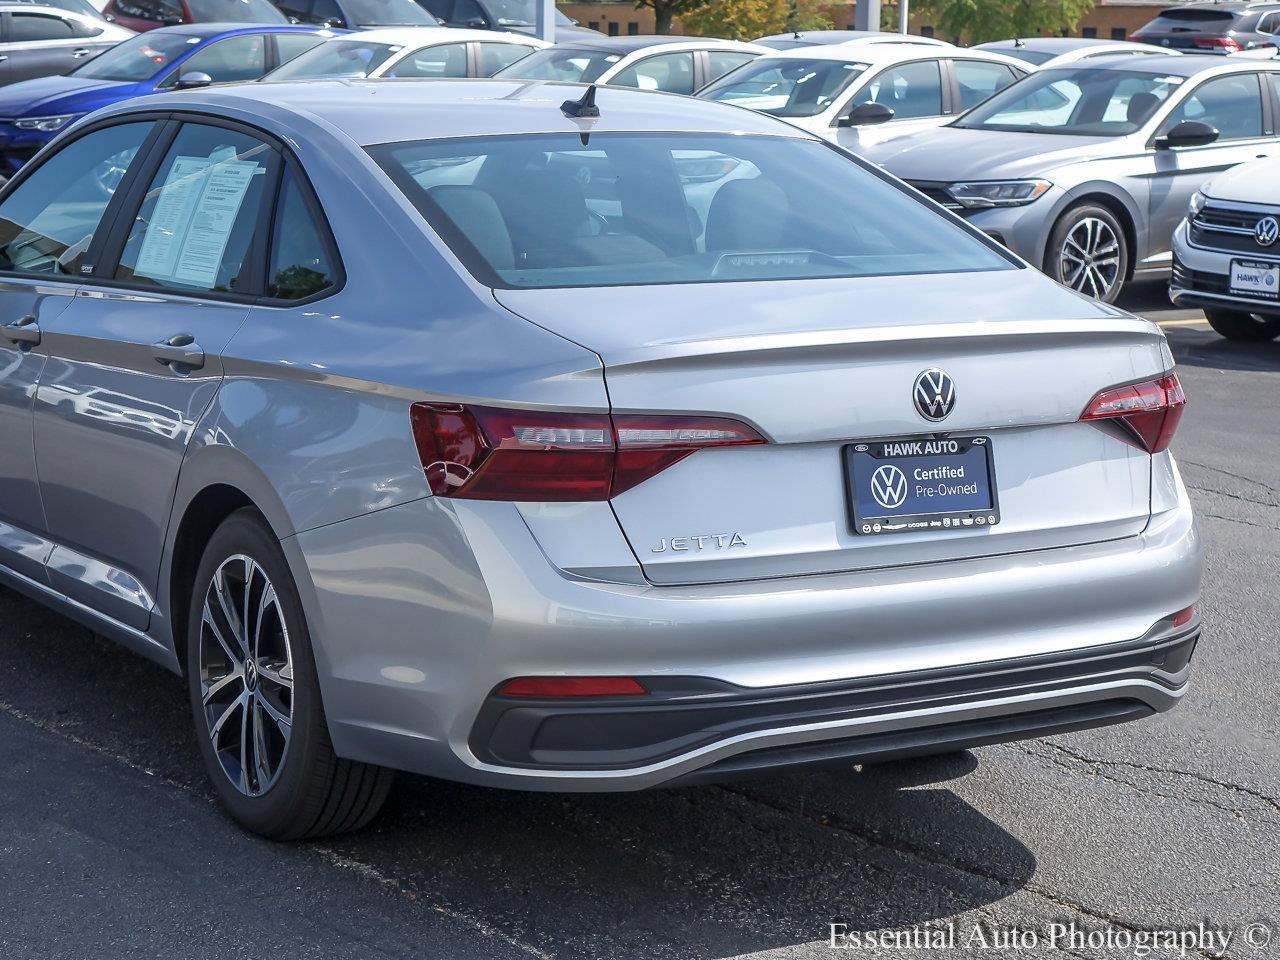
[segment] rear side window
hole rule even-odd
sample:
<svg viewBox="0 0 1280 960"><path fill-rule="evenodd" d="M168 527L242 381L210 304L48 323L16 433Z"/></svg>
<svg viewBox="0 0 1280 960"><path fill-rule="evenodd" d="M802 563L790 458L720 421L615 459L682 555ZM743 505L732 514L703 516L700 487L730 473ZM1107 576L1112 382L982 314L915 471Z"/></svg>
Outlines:
<svg viewBox="0 0 1280 960"><path fill-rule="evenodd" d="M283 300L300 300L323 292L336 286L335 270L323 233L307 201L307 197L291 168L286 167L277 208L267 279L267 296Z"/></svg>
<svg viewBox="0 0 1280 960"><path fill-rule="evenodd" d="M118 185L153 126L150 122L117 125L90 133L69 143L43 164L0 203L0 270L24 273L78 275L80 263Z"/></svg>
<svg viewBox="0 0 1280 960"><path fill-rule="evenodd" d="M260 210L278 153L262 141L238 131L189 123L182 127L150 184L131 227L115 275L116 279L178 291L238 293L252 292L248 267Z"/></svg>
<svg viewBox="0 0 1280 960"><path fill-rule="evenodd" d="M963 111L975 106L1012 83L1018 77L1008 65L968 60L957 60L953 62L960 96L959 110Z"/></svg>
<svg viewBox="0 0 1280 960"><path fill-rule="evenodd" d="M203 73L209 76L214 83L222 83L258 79L265 73L267 36L260 34L249 34L227 38L213 43L196 52L163 81L162 86L171 86L182 76L194 73Z"/></svg>
<svg viewBox="0 0 1280 960"><path fill-rule="evenodd" d="M9 42L65 40L76 36L76 31L71 21L62 18L49 15L15 12L10 14L10 25Z"/></svg>
<svg viewBox="0 0 1280 960"><path fill-rule="evenodd" d="M147 20L163 24L179 24L183 22L183 13L179 0L117 0L115 9L118 14L131 18Z"/></svg>
<svg viewBox="0 0 1280 960"><path fill-rule="evenodd" d="M1011 262L986 243L833 148L815 141L785 137L652 133L594 133L585 146L578 135L505 136L386 144L369 151L474 275L489 286L520 288L710 282L955 272L1012 268Z"/></svg>

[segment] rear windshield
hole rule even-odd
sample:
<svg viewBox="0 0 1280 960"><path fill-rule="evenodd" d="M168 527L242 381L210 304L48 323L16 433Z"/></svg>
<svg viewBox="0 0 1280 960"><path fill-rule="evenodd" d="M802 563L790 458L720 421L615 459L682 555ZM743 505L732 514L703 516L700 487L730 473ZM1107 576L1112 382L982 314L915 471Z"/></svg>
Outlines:
<svg viewBox="0 0 1280 960"><path fill-rule="evenodd" d="M598 79L602 74L621 60L623 55L599 50L554 47L536 51L494 75L501 79L556 80L589 83Z"/></svg>
<svg viewBox="0 0 1280 960"><path fill-rule="evenodd" d="M1024 48L992 48L992 50L1036 66L1042 65L1055 56L1055 54L1041 51L1035 51Z"/></svg>
<svg viewBox="0 0 1280 960"><path fill-rule="evenodd" d="M187 4L192 16L192 22L209 23L231 22L240 23L265 24L288 23L287 18L268 0L187 0Z"/></svg>
<svg viewBox="0 0 1280 960"><path fill-rule="evenodd" d="M818 142L780 137L655 133L599 133L584 145L578 135L501 136L388 144L371 147L370 152L466 266L485 285L504 288L602 286L943 273L1014 269L1012 261L953 221L831 147Z"/></svg>
<svg viewBox="0 0 1280 960"><path fill-rule="evenodd" d="M320 78L365 78L403 46L356 40L335 39L322 43L303 53L264 77L264 81L309 79Z"/></svg>
<svg viewBox="0 0 1280 960"><path fill-rule="evenodd" d="M125 40L99 55L74 71L74 76L108 81L141 82L151 78L166 68L175 60L202 42L202 37L163 32L148 32Z"/></svg>
<svg viewBox="0 0 1280 960"><path fill-rule="evenodd" d="M1220 24L1232 21L1238 15L1234 12L1229 10L1200 9L1174 9L1161 12L1151 25L1165 23L1183 26L1188 23L1197 24L1216 23Z"/></svg>
<svg viewBox="0 0 1280 960"><path fill-rule="evenodd" d="M780 117L804 117L815 116L825 111L848 86L868 68L867 64L817 58L813 59L764 57L743 66L701 90L697 95L701 98L721 101L765 112Z"/></svg>

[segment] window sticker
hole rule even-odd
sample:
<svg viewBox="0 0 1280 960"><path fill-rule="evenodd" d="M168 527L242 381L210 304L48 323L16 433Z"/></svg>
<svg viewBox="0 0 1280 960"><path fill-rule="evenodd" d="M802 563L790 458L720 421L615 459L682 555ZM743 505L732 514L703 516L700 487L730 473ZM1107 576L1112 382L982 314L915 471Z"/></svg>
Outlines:
<svg viewBox="0 0 1280 960"><path fill-rule="evenodd" d="M134 271L135 275L210 289L215 285L222 256L253 176L262 169L258 162L223 158L216 152L212 157L177 157L169 172L145 233Z"/></svg>

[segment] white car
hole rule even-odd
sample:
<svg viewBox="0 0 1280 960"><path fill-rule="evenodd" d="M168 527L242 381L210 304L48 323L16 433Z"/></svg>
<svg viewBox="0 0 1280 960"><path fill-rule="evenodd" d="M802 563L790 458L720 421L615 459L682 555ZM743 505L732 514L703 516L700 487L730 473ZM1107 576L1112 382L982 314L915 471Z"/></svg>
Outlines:
<svg viewBox="0 0 1280 960"><path fill-rule="evenodd" d="M1178 54L1179 51L1144 43L1116 40L1099 40L1095 38L1055 37L1033 37L1033 38L993 41L976 45L972 49L1000 53L1022 61L1036 69L1054 68L1100 57L1122 55L1147 55Z"/></svg>
<svg viewBox="0 0 1280 960"><path fill-rule="evenodd" d="M1280 337L1280 159L1271 158L1242 164L1212 178L1193 196L1187 216L1175 230L1173 238L1173 273L1169 292L1175 304L1202 308L1213 330L1230 340L1265 341Z"/></svg>
<svg viewBox="0 0 1280 960"><path fill-rule="evenodd" d="M999 54L947 46L935 47L902 44L862 45L837 44L776 52L760 58L698 92L698 96L766 112L854 150L945 123L1031 72L1029 65Z"/></svg>
<svg viewBox="0 0 1280 960"><path fill-rule="evenodd" d="M773 52L769 48L743 42L696 37L644 36L610 37L584 37L558 44L553 48L539 51L496 74L499 79L564 81L603 84L682 94L690 94L753 59Z"/></svg>
<svg viewBox="0 0 1280 960"><path fill-rule="evenodd" d="M821 30L817 31L797 31L758 38L755 43L777 50L797 49L803 47L842 44L874 45L883 44L908 44L928 46L951 47L955 45L939 39L915 35L877 31L851 30Z"/></svg>
<svg viewBox="0 0 1280 960"><path fill-rule="evenodd" d="M472 30L442 27L409 27L370 30L343 34L311 48L265 76L262 81L273 81L330 78L419 77L487 77L537 50L552 46L545 41L522 34L485 30Z"/></svg>

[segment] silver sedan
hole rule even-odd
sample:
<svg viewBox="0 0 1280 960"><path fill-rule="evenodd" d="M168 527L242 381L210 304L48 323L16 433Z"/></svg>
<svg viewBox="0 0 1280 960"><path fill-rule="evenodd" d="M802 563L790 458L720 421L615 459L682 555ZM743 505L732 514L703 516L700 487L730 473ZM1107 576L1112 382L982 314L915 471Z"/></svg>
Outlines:
<svg viewBox="0 0 1280 960"><path fill-rule="evenodd" d="M1193 193L1216 172L1259 157L1280 155L1280 62L1201 56L1120 56L1034 73L945 127L868 147L858 152L920 189L1061 282L1099 299L1113 303L1127 280L1169 275L1171 239Z"/></svg>
<svg viewBox="0 0 1280 960"><path fill-rule="evenodd" d="M664 94L503 81L324 81L173 92L92 115L25 167L0 197L0 580L187 677L198 743L219 797L239 823L270 838L295 838L357 828L377 813L395 768L487 785L543 790L628 790L820 763L850 764L1139 719L1180 701L1199 630L1201 544L1169 445L1186 402L1160 329L1049 282L986 237L820 138L755 112ZM103 192L93 172L106 161L125 168L117 189Z"/></svg>

